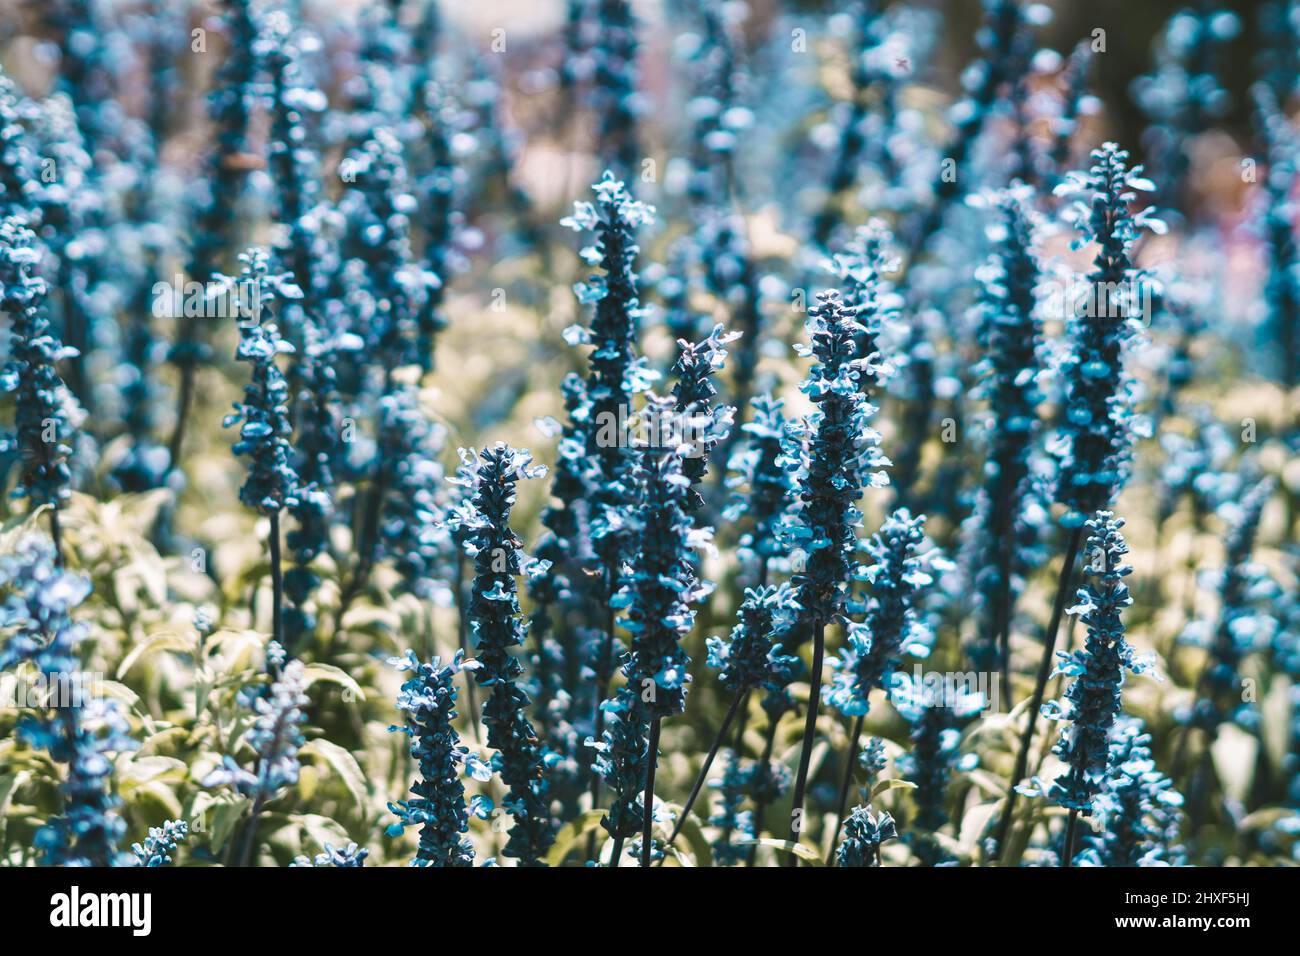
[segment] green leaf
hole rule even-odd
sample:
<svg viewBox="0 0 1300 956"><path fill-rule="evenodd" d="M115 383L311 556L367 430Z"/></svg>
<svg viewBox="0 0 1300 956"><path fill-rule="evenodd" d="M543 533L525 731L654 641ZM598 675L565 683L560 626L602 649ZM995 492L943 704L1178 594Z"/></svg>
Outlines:
<svg viewBox="0 0 1300 956"><path fill-rule="evenodd" d="M878 783L872 788L871 795L874 798L889 791L897 789L916 789L917 785L914 782L899 778L891 778L893 779L883 780Z"/></svg>
<svg viewBox="0 0 1300 956"><path fill-rule="evenodd" d="M358 812L364 814L368 803L368 792L363 771L352 753L340 746L322 738L318 738L308 742L300 750L300 754L319 757L327 763L340 778L355 801Z"/></svg>
<svg viewBox="0 0 1300 956"><path fill-rule="evenodd" d="M8 810L14 794L28 780L30 773L24 770L0 776L0 848L4 847Z"/></svg>
<svg viewBox="0 0 1300 956"><path fill-rule="evenodd" d="M322 663L311 663L304 668L305 685L309 687L318 680L342 686L352 696L345 698L351 700L362 701L366 700L364 692L358 683L349 675L336 666Z"/></svg>
<svg viewBox="0 0 1300 956"><path fill-rule="evenodd" d="M174 632L164 632L147 637L143 642L136 644L123 659L116 672L116 678L121 681L135 664L147 655L164 650L191 653L195 650L195 640Z"/></svg>
<svg viewBox="0 0 1300 956"><path fill-rule="evenodd" d="M555 841L546 856L546 861L549 866L561 866L568 855L589 833L600 828L600 822L606 812L601 809L593 809L587 811L565 826L557 833Z"/></svg>
<svg viewBox="0 0 1300 956"><path fill-rule="evenodd" d="M679 839L684 837L690 848L690 854L693 860L690 864L682 865L701 866L712 866L712 847L699 821L692 817L688 817L682 824ZM673 848L677 853L675 844Z"/></svg>
<svg viewBox="0 0 1300 956"><path fill-rule="evenodd" d="M238 796L224 802L217 804L212 814L211 833L211 846L214 852L220 851L250 802L245 796Z"/></svg>
<svg viewBox="0 0 1300 956"><path fill-rule="evenodd" d="M737 840L733 843L738 846L747 846L754 845L762 847L768 847L780 851L790 853L814 866L823 867L824 861L816 849L808 845L786 840L779 840L768 838L750 839Z"/></svg>

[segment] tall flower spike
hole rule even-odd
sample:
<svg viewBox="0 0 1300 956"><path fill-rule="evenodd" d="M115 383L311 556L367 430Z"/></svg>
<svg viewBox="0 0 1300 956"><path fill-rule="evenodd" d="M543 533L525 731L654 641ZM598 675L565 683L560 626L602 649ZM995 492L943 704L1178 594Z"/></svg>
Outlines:
<svg viewBox="0 0 1300 956"><path fill-rule="evenodd" d="M0 376L0 388L15 395L15 433L0 442L0 449L16 449L23 463L14 495L28 498L33 506L51 505L51 530L57 558L62 561L57 512L68 499L71 476L69 465L71 429L68 412L72 400L57 369L57 363L76 356L76 351L65 347L51 331L44 310L46 282L34 273L39 260L35 236L19 218L0 220L0 310L10 323L10 357Z"/></svg>
<svg viewBox="0 0 1300 956"><path fill-rule="evenodd" d="M100 277L114 268L105 258L105 241L96 241L108 218L108 191L97 184L92 159L86 148L70 102L62 93L46 99L34 125L35 141L42 158L42 171L57 169L56 182L45 183L36 197L49 287L49 305L58 337L77 353L77 360L66 365L67 384L81 406L100 413L89 417L90 422L105 417L97 405L105 390L99 385L105 372L101 354L107 327L116 321L107 297L98 293Z"/></svg>
<svg viewBox="0 0 1300 956"><path fill-rule="evenodd" d="M412 194L401 142L391 130L382 127L344 161L341 167L345 180L354 184L338 204L348 226L341 252L345 259L360 263L366 276L352 330L363 336L372 354L371 367L389 383L394 369L419 362L416 317L428 292L440 280L414 264L410 238L410 218L419 208Z"/></svg>
<svg viewBox="0 0 1300 956"><path fill-rule="evenodd" d="M743 861L748 856L748 846L736 846L736 840L751 840L756 837L753 814L742 809L749 783L750 771L743 766L740 753L734 749L726 752L723 776L709 785L717 790L719 797L717 810L709 819L709 824L719 829L718 835L711 844L713 863L722 866L733 866Z"/></svg>
<svg viewBox="0 0 1300 956"><path fill-rule="evenodd" d="M734 496L721 516L731 522L743 522L746 527L739 538L737 553L739 558L756 566L756 579L760 585L766 584L770 562L787 554L780 537L795 495L795 479L787 465L786 450L788 423L781 411L783 403L768 393L753 398L751 419L739 429L747 436L745 444L731 456L727 483Z"/></svg>
<svg viewBox="0 0 1300 956"><path fill-rule="evenodd" d="M284 586L289 605L285 615L286 646L292 650L315 629L317 619L307 604L321 580L311 566L316 558L328 550L334 513L335 469L342 456L342 421L333 362L335 355L333 342L324 338L318 326L308 318L304 330L303 352L297 367L300 388L296 398L295 468L300 485L296 504L289 508L296 524L286 535L286 543L293 554L294 564L285 574Z"/></svg>
<svg viewBox="0 0 1300 956"><path fill-rule="evenodd" d="M884 21L883 4L880 0L857 0L851 8L854 32L849 41L851 99L834 105L832 115L838 127L838 140L827 186L825 204L813 220L812 239L816 246L824 248L844 218L846 201L864 165L863 154L871 139L870 119L873 107L886 101L885 90L892 81L892 73L880 68L880 58L873 55L887 37Z"/></svg>
<svg viewBox="0 0 1300 956"><path fill-rule="evenodd" d="M406 733L411 739L410 754L419 767L419 778L410 789L417 799L389 803L389 810L400 818L386 830L390 836L400 835L406 826L420 826L419 848L411 866L472 867L474 852L469 840L462 837L468 830L470 814L461 777L462 769L468 769L478 780L487 781L492 772L461 745L454 727L456 694L455 677L463 670L472 670L479 665L473 661L463 663L460 652L445 666L435 657L431 663L421 663L409 648L404 658L393 658L388 662L400 670L413 672L399 692L396 706L408 716L406 726L391 726L389 731Z"/></svg>
<svg viewBox="0 0 1300 956"><path fill-rule="evenodd" d="M967 546L967 574L975 587L975 630L966 650L977 667L1006 673L1010 625L1025 574L1037 563L1033 548L1037 537L1030 462L1039 423L1037 409L1043 398L1038 382L1042 370L1042 324L1037 311L1037 290L1041 272L1035 249L1035 218L1031 208L1032 190L1018 186L981 199L996 215L986 232L994 242L994 251L977 276L981 291L977 309L979 336L984 356L977 370L981 380L978 394L987 404L984 481L977 495Z"/></svg>
<svg viewBox="0 0 1300 956"><path fill-rule="evenodd" d="M306 681L305 668L301 661L294 660L285 665L266 695L245 694L244 698L257 715L252 727L246 733L244 739L257 758L254 772L243 769L231 756L225 756L222 766L208 775L203 782L205 787L229 786L254 800L255 811L260 811L261 805L277 796L283 789L297 784L300 767L298 752L305 742L301 728L305 718L303 708L310 702L305 694ZM268 651L268 659L277 653L273 644ZM256 822L256 812L249 826L251 832Z"/></svg>
<svg viewBox="0 0 1300 956"><path fill-rule="evenodd" d="M97 696L79 699L90 690L80 669L80 645L89 632L85 625L73 619L73 612L91 592L90 581L60 569L53 547L42 538L26 537L0 561L0 588L8 597L0 609L0 629L8 638L0 647L0 670L12 670L28 662L47 680L50 691L59 695L71 689L72 705L39 709L19 719L17 735L68 768L59 787L64 812L48 820L36 833L32 844L43 853L48 866L110 866L127 862L117 848L127 829L116 811L121 802L112 791L113 755L139 747L128 735L128 726L115 701Z"/></svg>
<svg viewBox="0 0 1300 956"><path fill-rule="evenodd" d="M1056 499L1070 509L1064 523L1074 528L1110 503L1127 477L1132 431L1131 382L1124 369L1126 347L1137 331L1147 289L1146 273L1134 266L1130 251L1144 229L1163 233L1164 223L1150 216L1150 209L1131 212L1138 192L1151 192L1153 185L1141 176L1141 167L1127 168L1128 153L1111 142L1092 152L1093 165L1087 177L1075 172L1055 192L1060 195L1081 197L1069 208L1069 217L1081 234L1076 244L1095 243L1098 250L1087 278L1090 287L1084 303L1068 320L1069 350L1061 362L1059 373L1064 382L1065 402L1060 473Z"/></svg>
<svg viewBox="0 0 1300 956"><path fill-rule="evenodd" d="M618 482L631 465L625 442L617 440L619 423L630 414L632 396L646 389L652 378L635 353L642 313L634 264L639 250L636 244L637 229L653 221L654 209L633 199L624 184L607 171L594 188L596 203L576 202L573 215L563 219L561 224L575 231L593 233L594 243L581 251L584 262L601 267L603 275L594 275L574 287L581 305L595 305L589 327L571 326L564 335L571 344L591 345L586 391L591 404L585 437L587 453L596 460L602 483Z"/></svg>
<svg viewBox="0 0 1300 956"><path fill-rule="evenodd" d="M863 621L849 623L845 648L830 662L835 674L825 693L826 702L847 716L862 716L870 712L870 691L889 688L902 654L928 655L933 632L918 611L919 592L932 582L931 569L943 569L948 564L935 548L923 552L925 516L914 517L904 508L891 514L864 548L871 561L865 573L871 587Z"/></svg>
<svg viewBox="0 0 1300 956"><path fill-rule="evenodd" d="M680 354L674 370L679 378L672 391L676 412L683 420L683 428L689 432L690 449L682 459L682 472L691 485L686 504L688 512L698 512L706 503L698 490L707 472L710 453L729 435L735 411L733 407L712 403L718 392L712 378L723 367L726 357L726 346L740 337L738 332L726 333L723 325L717 324L706 339L696 343L679 342Z"/></svg>
<svg viewBox="0 0 1300 956"><path fill-rule="evenodd" d="M907 679L891 689L890 701L911 726L909 737L912 745L909 752L898 759L899 768L917 788L912 792L917 811L914 827L932 833L948 823L947 788L954 770L972 768L977 758L973 753L964 757L959 754L961 727L985 705L984 695L964 689L936 689L923 682ZM914 843L915 850L926 863L934 864L947 855L931 840L922 839Z"/></svg>
<svg viewBox="0 0 1300 956"><path fill-rule="evenodd" d="M225 417L224 427L240 424L240 440L232 447L235 454L249 458L249 475L239 495L245 504L261 514L272 515L297 504L300 483L293 465L292 430L288 415L288 385L275 360L281 355L291 353L294 348L281 337L271 309L280 298L298 298L301 293L288 274L272 274L268 252L257 247L239 256L243 267L238 281L226 279L237 302L240 321L240 340L235 359L251 365L251 382L244 387L244 401L234 403L235 412Z"/></svg>
<svg viewBox="0 0 1300 956"><path fill-rule="evenodd" d="M580 304L595 306L589 327L573 326L565 331L566 342L593 346L582 397L574 401L570 415L580 415L584 460L580 465L587 487L583 509L586 514L586 534L598 573L572 577L572 583L582 582L594 607L611 607L630 545L626 516L636 499L631 452L623 430L631 414L633 396L647 389L653 377L635 353L642 313L635 270L637 229L653 220L653 209L633 199L622 182L607 171L595 188L596 202L576 202L573 215L562 220L562 225L575 231L593 233L595 242L580 253L585 262L600 266L602 273L574 286ZM590 650L589 665L594 672L594 735L599 738L606 708L601 703L615 666L615 639L612 612L602 623ZM567 468L580 467L576 461L569 460Z"/></svg>
<svg viewBox="0 0 1300 956"><path fill-rule="evenodd" d="M976 36L981 55L965 70L962 79L964 95L949 112L954 131L943 156L959 171L968 164L978 142L1001 97L1028 71L1036 45L1032 28L1050 19L1050 11L1045 5L1017 0L983 0L984 20ZM941 176L935 187L934 199L912 235L908 262L914 262L941 226L948 206L960 198L976 180L972 175Z"/></svg>
<svg viewBox="0 0 1300 956"><path fill-rule="evenodd" d="M1096 100L1089 95L1089 86L1092 69L1092 51L1089 42L1080 42L1072 53L1064 70L1062 101L1058 115L1054 118L1053 133L1055 142L1052 151L1053 186L1059 182L1073 165L1076 136L1080 125L1080 119L1095 108Z"/></svg>
<svg viewBox="0 0 1300 956"><path fill-rule="evenodd" d="M1111 729L1106 779L1093 805L1099 827L1074 862L1081 866L1127 867L1183 865L1183 850L1177 843L1183 798L1173 787L1173 782L1157 769L1151 750L1151 735L1144 732L1140 720L1121 717Z"/></svg>
<svg viewBox="0 0 1300 956"><path fill-rule="evenodd" d="M270 75L268 165L276 185L273 213L283 232L276 241L283 261L304 297L288 304L281 317L287 340L294 346L298 364L306 362L307 324L319 318L315 293L324 279L318 209L321 202L321 157L313 136L316 117L327 105L323 93L312 84L305 68L305 54L319 47L319 39L307 31L296 32L287 13L278 10L268 13L260 49ZM293 367L290 377L292 389L299 386L297 366Z"/></svg>
<svg viewBox="0 0 1300 956"><path fill-rule="evenodd" d="M390 555L407 590L423 598L434 597L446 603L446 582L452 575L448 569L455 556L446 518L448 505L441 500L445 470L439 459L446 439L446 427L431 420L420 405L418 392L411 386L400 385L378 398L378 425L375 488L381 498L375 556Z"/></svg>
<svg viewBox="0 0 1300 956"><path fill-rule="evenodd" d="M700 580L695 570L694 552L710 545L712 529L696 529L688 513L690 481L683 473L682 449L653 444L640 450L638 468L643 495L632 519L636 530L635 558L625 586L616 599L615 606L626 610L619 622L630 635L630 648L621 669L633 693L632 712L646 722L682 713L687 689L690 680L689 661L680 643L693 627L695 611L689 606L712 591L712 585ZM648 423L672 421L671 401L650 396L646 417Z"/></svg>
<svg viewBox="0 0 1300 956"><path fill-rule="evenodd" d="M1262 513L1274 490L1273 480L1267 477L1255 483L1237 498L1225 501L1220 510L1228 522L1225 563L1219 582L1220 614L1212 634L1206 634L1204 627L1192 625L1180 637L1180 642L1205 646L1209 652L1209 659L1197 687L1198 693L1188 718L1190 724L1202 729L1213 739L1224 722L1237 721L1249 727L1254 722L1253 707L1242 692L1241 665L1246 656L1267 646L1276 623L1268 607L1261 608L1274 594L1274 586L1265 569L1252 559Z"/></svg>
<svg viewBox="0 0 1300 956"><path fill-rule="evenodd" d="M1222 84L1223 47L1241 31L1237 15L1207 2L1181 8L1169 19L1156 44L1154 71L1133 82L1133 98L1150 121L1142 141L1159 183L1161 203L1177 210L1190 210L1187 181L1190 170L1189 142L1223 118L1231 108L1231 96Z"/></svg>
<svg viewBox="0 0 1300 956"><path fill-rule="evenodd" d="M1268 270L1264 293L1266 311L1265 330L1268 341L1275 342L1281 363L1282 383L1290 389L1300 381L1300 257L1293 226L1298 205L1291 194L1299 169L1296 157L1300 142L1278 100L1264 83L1253 88L1256 101L1255 117L1258 133L1267 150L1267 167L1260 204L1261 209L1258 229L1267 246Z"/></svg>
<svg viewBox="0 0 1300 956"><path fill-rule="evenodd" d="M424 230L423 259L425 268L430 275L429 288L416 315L418 356L422 369L426 371L433 369L436 338L448 325L443 307L446 285L461 262L453 242L456 230L463 217L456 209L457 185L463 174L457 168L452 146L456 130L455 111L433 82L428 82L420 93L424 101L422 143L428 170L415 181L415 191L420 208L420 222Z"/></svg>
<svg viewBox="0 0 1300 956"><path fill-rule="evenodd" d="M1120 530L1125 523L1104 510L1087 522L1089 536L1086 551L1096 562L1088 570L1095 582L1078 591L1080 603L1071 610L1088 629L1083 650L1059 654L1057 673L1073 679L1065 695L1065 702L1044 705L1044 714L1048 719L1068 722L1053 750L1068 767L1052 784L1045 795L1059 805L1087 816L1092 814L1094 801L1104 784L1108 762L1108 739L1121 708L1121 690L1126 670L1138 675L1151 669L1151 663L1137 658L1125 637L1122 612L1133 602L1124 579L1133 569L1122 560L1129 551Z"/></svg>
<svg viewBox="0 0 1300 956"><path fill-rule="evenodd" d="M615 854L610 863L617 865L624 841L640 833L644 816L641 804L646 777L648 748L645 724L631 714L631 694L625 688L614 697L599 704L605 712L601 740L588 739L587 744L595 753L593 768L610 792L609 806L601 820L601 825L615 842Z"/></svg>
<svg viewBox="0 0 1300 956"><path fill-rule="evenodd" d="M800 390L815 404L806 426L807 450L799 447L800 434L790 435L786 445L787 457L798 464L799 504L783 528L783 540L789 549L801 549L806 556L806 569L793 575L799 602L813 621L835 623L842 617L855 564L861 515L857 505L864 488L884 486L889 480L882 469L890 463L879 450L879 435L868 423L876 409L861 396L861 363L856 357L855 336L862 330L851 311L843 306L837 291L821 292L806 324L811 345L795 345L798 354L816 359Z"/></svg>
<svg viewBox="0 0 1300 956"><path fill-rule="evenodd" d="M630 635L630 646L621 667L627 682L617 698L632 719L648 723L647 777L643 782L642 866L648 866L653 850L650 839L653 804L653 785L661 720L683 712L690 675L688 669L690 661L681 643L694 627L695 612L691 605L711 592L712 585L698 578L696 550L711 547L713 529L696 527L689 513L690 480L683 472L684 445L674 430L680 424L671 400L649 395L643 417L648 440L638 451L637 477L642 499L629 520L636 533L635 558L625 586L612 604L627 610L619 622Z"/></svg>
<svg viewBox="0 0 1300 956"><path fill-rule="evenodd" d="M9 78L0 71L0 219L16 216L29 217L34 214L36 194L40 188L34 176L35 163L24 124L30 107Z"/></svg>
<svg viewBox="0 0 1300 956"><path fill-rule="evenodd" d="M738 615L738 621L728 638L712 637L708 639L708 666L720 670L719 682L732 695L732 701L698 772L695 783L680 812L669 843L678 836L708 774L718 750L737 714L741 715L742 736L749 694L756 689L765 689L768 698L783 699L788 695L787 687L798 673L799 658L782 653L783 647L775 641L783 638L797 621L800 608L788 583L777 587L762 586L747 590ZM718 824L725 832L720 844L728 847L731 839L725 834L735 827L741 797L753 778L754 772L741 773L739 765L740 753L729 751L722 789L724 822ZM766 775L767 770L755 771Z"/></svg>
<svg viewBox="0 0 1300 956"><path fill-rule="evenodd" d="M783 541L804 556L805 567L792 576L798 599L812 628L813 651L810 695L791 812L791 837L797 840L803 821L803 803L820 700L826 625L844 621L862 517L857 505L864 488L888 483L882 468L889 463L879 451L879 434L867 424L875 409L862 396L862 363L856 356L856 337L862 330L851 311L843 306L837 291L821 292L806 324L811 344L795 346L800 355L817 359L800 388L815 405L806 425L806 448L801 434L791 434L786 458L798 463L800 505L783 528Z"/></svg>
<svg viewBox="0 0 1300 956"><path fill-rule="evenodd" d="M778 689L787 685L798 666L798 658L781 654L777 640L793 626L801 610L789 585L784 583L777 587L767 586L746 590L743 603L737 613L737 622L727 638L716 636L708 638L708 666L719 671L719 683L729 691L738 692L752 688Z"/></svg>
<svg viewBox="0 0 1300 956"><path fill-rule="evenodd" d="M544 772L545 754L526 712L532 702L520 685L523 667L510 650L525 644L526 632L518 602L516 576L529 570L521 543L508 524L516 496L515 485L519 480L544 476L545 468L531 465L531 454L499 443L477 454L462 449L465 479L472 482L472 510L462 530L465 551L473 558L475 571L469 613L479 666L473 676L479 685L489 688L490 695L483 709L488 745L496 749L491 764L509 790L505 807L514 819L502 855L519 859L522 865L538 866L554 838L556 825L551 815Z"/></svg>
<svg viewBox="0 0 1300 956"><path fill-rule="evenodd" d="M894 237L882 220L874 219L858 229L853 240L846 243L843 250L832 257L830 268L840 283L845 305L861 327L855 338L857 358L860 362L859 379L864 396L869 400L876 400L895 370L892 362L886 359L881 349L880 337L900 321L902 299L884 276L897 270L897 260L888 251Z"/></svg>
<svg viewBox="0 0 1300 956"><path fill-rule="evenodd" d="M637 121L643 110L637 87L637 25L631 3L626 0L593 0L599 28L595 35L598 41L592 46L594 73L590 93L597 116L596 159L609 166L621 176L628 177L638 170L642 156L637 137Z"/></svg>
<svg viewBox="0 0 1300 956"><path fill-rule="evenodd" d="M1070 531L1027 716L1012 773L1011 786L992 840L999 851L1005 850L1018 793L1018 784L1028 768L1029 752L1055 654L1057 637L1088 518L1109 506L1128 477L1133 433L1132 381L1123 367L1127 346L1136 333L1149 288L1146 274L1134 265L1130 251L1144 229L1162 233L1166 226L1146 209L1133 214L1131 207L1139 192L1151 192L1155 185L1140 176L1141 167L1127 168L1128 154L1109 141L1092 153L1093 164L1088 175L1073 173L1054 193L1081 196L1064 213L1082 233L1076 244L1094 243L1097 248L1084 302L1068 301L1073 313L1067 321L1069 347L1059 366L1064 385L1063 419L1055 452L1059 457L1055 498L1067 508L1062 522ZM1066 843L1070 842L1077 813L1071 813Z"/></svg>
<svg viewBox="0 0 1300 956"><path fill-rule="evenodd" d="M561 430L551 488L552 502L543 510L540 521L547 531L534 552L545 569L528 580L527 587L534 606L528 624L536 646L534 680L539 728L551 752L565 755L552 779L556 790L563 790L568 807L575 803L579 781L569 779L568 769L576 772L583 756L575 726L589 716L576 711L582 697L580 690L581 638L567 622L579 618L571 599L576 590L573 577L581 573L581 556L588 545L585 525L584 500L588 490L582 427L587 403L583 379L570 372L561 384L567 415Z"/></svg>
<svg viewBox="0 0 1300 956"><path fill-rule="evenodd" d="M216 74L215 84L208 98L208 113L214 127L213 140L216 147L210 152L197 208L187 270L191 282L207 283L223 266L227 256L239 242L238 215L250 171L255 168L249 146L254 91L258 88L260 69L258 58L260 25L253 0L223 0L222 21L227 40L226 57ZM188 412L192 401L195 369L210 358L211 347L202 339L200 322L184 315L177 320L176 337L167 357L180 371L176 419L169 447L171 468L178 468Z"/></svg>

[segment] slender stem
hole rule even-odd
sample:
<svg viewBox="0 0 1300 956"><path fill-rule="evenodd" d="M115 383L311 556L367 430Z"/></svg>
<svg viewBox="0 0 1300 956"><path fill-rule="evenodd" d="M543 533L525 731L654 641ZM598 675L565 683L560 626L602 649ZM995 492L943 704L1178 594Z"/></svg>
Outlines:
<svg viewBox="0 0 1300 956"><path fill-rule="evenodd" d="M283 647L283 583L281 550L280 515L278 511L270 514L269 547L270 570L272 585L272 638Z"/></svg>
<svg viewBox="0 0 1300 956"><path fill-rule="evenodd" d="M770 718L766 733L764 746L760 760L761 772L766 775L770 771L771 758L774 750L775 738L779 721L775 718ZM754 814L756 837L761 837L763 826L763 819L768 806L767 800L755 800ZM758 847L756 843L750 847L746 863L746 867L752 867L755 863Z"/></svg>
<svg viewBox="0 0 1300 956"><path fill-rule="evenodd" d="M865 715L859 715L854 720L845 753L845 767L837 802L831 839L826 862L827 867L835 866L836 843L842 822L852 778L855 754L864 723Z"/></svg>
<svg viewBox="0 0 1300 956"><path fill-rule="evenodd" d="M615 838L612 849L609 867L614 868L618 868L623 848L624 838L621 836Z"/></svg>
<svg viewBox="0 0 1300 956"><path fill-rule="evenodd" d="M263 798L259 795L253 804L249 819L246 824L238 863L238 867L246 867L250 865L257 828L257 821L263 806Z"/></svg>
<svg viewBox="0 0 1300 956"><path fill-rule="evenodd" d="M1000 697L1004 700L1006 708L1010 709L1010 652L1009 648L1010 636L1011 602L1009 569L1004 565L1001 569L1001 578L998 588L996 615L998 651L1002 684L1004 692Z"/></svg>
<svg viewBox="0 0 1300 956"><path fill-rule="evenodd" d="M601 741L605 722L605 714L601 706L608 691L608 682L613 670L611 658L614 644L615 613L609 601L613 594L613 573L608 568L605 573L605 592L607 604L606 627L602 644L596 663L595 707L593 721L593 740ZM595 771L594 761L590 768L591 775L590 786L591 808L596 809L600 804L601 778ZM595 832L588 836L587 859L593 858L595 854Z"/></svg>
<svg viewBox="0 0 1300 956"><path fill-rule="evenodd" d="M169 444L169 466L171 470L178 470L186 425L193 397L193 382L195 371L192 361L180 366L180 382L177 397L176 418Z"/></svg>
<svg viewBox="0 0 1300 956"><path fill-rule="evenodd" d="M704 786L709 771L727 731L744 701L748 700L749 688L741 688L734 697L714 738L709 750L667 843L671 845L680 833L685 821Z"/></svg>
<svg viewBox="0 0 1300 956"><path fill-rule="evenodd" d="M460 650L468 657L470 652L469 641L468 610L468 601L465 594L465 577L466 559L463 551L458 551L455 572L455 590L458 621L458 637ZM475 681L467 681L467 708L471 731L476 742L480 741L479 718Z"/></svg>
<svg viewBox="0 0 1300 956"><path fill-rule="evenodd" d="M49 512L50 518L50 532L53 545L56 568L64 568L64 560L61 527L58 502L54 501L51 505Z"/></svg>
<svg viewBox="0 0 1300 956"><path fill-rule="evenodd" d="M1083 538L1084 527L1080 524L1072 530L1067 546L1051 617L1044 639L1042 655L1034 689L1026 717L1026 725L1021 737L1014 769L1010 779L1006 803L995 836L997 853L1002 854L1012 820L1018 794L1015 788L1026 771L1034 730L1053 662L1057 635L1068 597L1074 566Z"/></svg>
<svg viewBox="0 0 1300 956"><path fill-rule="evenodd" d="M606 627L601 649L598 655L596 669L595 707L593 722L595 740L600 741L604 729L605 715L601 705L605 701L612 669L610 660L614 642L615 612L611 606L607 610ZM591 784L592 808L596 808L599 804L601 779L593 770ZM612 595L607 587L607 597Z"/></svg>
<svg viewBox="0 0 1300 956"><path fill-rule="evenodd" d="M643 794L643 818L641 860L641 866L647 868L651 865L652 853L653 795L661 728L661 718L655 717L650 722L645 786Z"/></svg>
<svg viewBox="0 0 1300 956"><path fill-rule="evenodd" d="M1064 847L1064 851L1060 866L1064 868L1070 868L1072 864L1076 831L1077 819L1079 811L1075 809L1071 809L1069 814Z"/></svg>
<svg viewBox="0 0 1300 956"><path fill-rule="evenodd" d="M790 836L797 843L803 826L803 810L806 786L816 729L816 722L819 708L824 651L825 623L817 620L813 628L813 640L814 646L809 696L799 763L795 783L790 822ZM798 858L791 853L786 866L797 866Z"/></svg>

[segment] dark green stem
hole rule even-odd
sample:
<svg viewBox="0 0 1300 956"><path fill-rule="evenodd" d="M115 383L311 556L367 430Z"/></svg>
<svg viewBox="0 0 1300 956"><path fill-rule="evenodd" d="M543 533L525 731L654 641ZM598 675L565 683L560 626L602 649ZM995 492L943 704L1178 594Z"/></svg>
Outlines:
<svg viewBox="0 0 1300 956"><path fill-rule="evenodd" d="M996 852L1002 855L1013 817L1017 796L1016 787L1026 771L1035 726L1055 657L1056 640L1068 598L1075 562L1082 543L1084 528L1081 523L1072 530L1066 549L1051 617L1045 637L1035 686L1030 702L1013 772L1010 779L1006 804L999 822L995 837Z"/></svg>
<svg viewBox="0 0 1300 956"><path fill-rule="evenodd" d="M790 835L793 842L798 842L800 833L803 828L803 810L807 780L816 730L816 722L819 709L825 637L825 623L817 620L813 628L813 642L814 646L808 705L792 804L790 823ZM791 853L786 866L797 866L798 857Z"/></svg>
<svg viewBox="0 0 1300 956"><path fill-rule="evenodd" d="M643 798L643 817L641 859L641 866L646 869L651 865L652 855L653 795L661 728L661 718L655 717L650 721L647 757L647 768Z"/></svg>

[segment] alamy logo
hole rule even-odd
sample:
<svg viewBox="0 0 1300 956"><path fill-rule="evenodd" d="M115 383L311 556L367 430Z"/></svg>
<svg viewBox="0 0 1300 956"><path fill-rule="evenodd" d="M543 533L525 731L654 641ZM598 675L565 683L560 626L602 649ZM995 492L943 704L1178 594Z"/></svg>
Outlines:
<svg viewBox="0 0 1300 956"><path fill-rule="evenodd" d="M151 893L81 893L75 884L68 893L58 893L51 897L50 925L56 927L130 927L136 937L149 936L151 929Z"/></svg>

